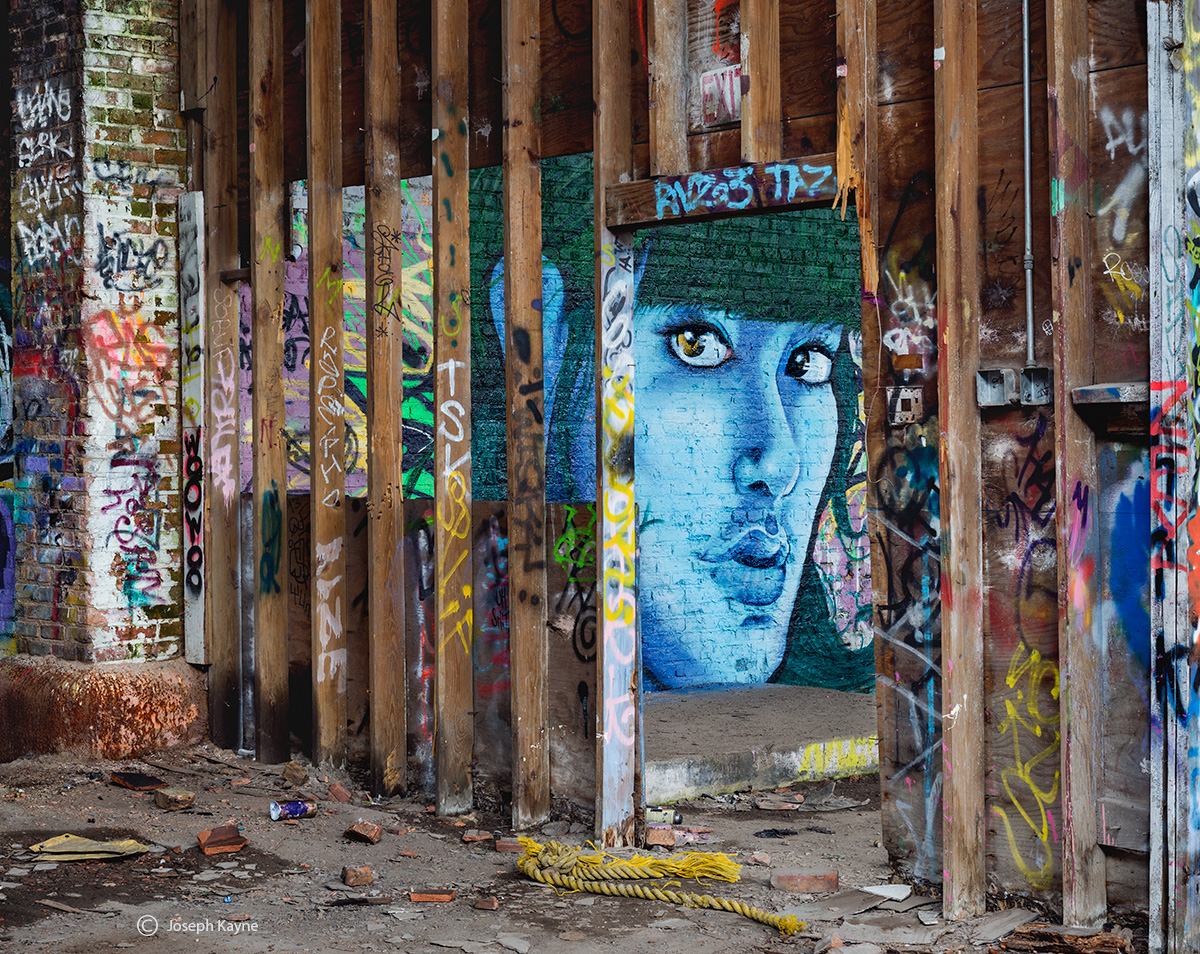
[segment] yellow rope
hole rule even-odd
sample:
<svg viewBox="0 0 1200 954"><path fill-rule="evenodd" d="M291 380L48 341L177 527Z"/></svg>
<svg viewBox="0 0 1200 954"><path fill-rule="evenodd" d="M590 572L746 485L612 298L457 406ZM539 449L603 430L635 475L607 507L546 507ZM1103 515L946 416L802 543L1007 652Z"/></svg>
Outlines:
<svg viewBox="0 0 1200 954"><path fill-rule="evenodd" d="M674 876L696 879L707 877L733 882L739 880L740 866L722 853L687 852L660 859L640 855L623 861L607 853L597 852L585 855L580 848L562 845L552 841L543 846L528 838L520 838L524 852L518 860L519 867L530 879L559 888L611 896L632 897L736 913L772 927L787 935L795 934L805 926L794 915L780 916L732 899L678 892L654 885L629 885L607 883L614 880L658 878Z"/></svg>

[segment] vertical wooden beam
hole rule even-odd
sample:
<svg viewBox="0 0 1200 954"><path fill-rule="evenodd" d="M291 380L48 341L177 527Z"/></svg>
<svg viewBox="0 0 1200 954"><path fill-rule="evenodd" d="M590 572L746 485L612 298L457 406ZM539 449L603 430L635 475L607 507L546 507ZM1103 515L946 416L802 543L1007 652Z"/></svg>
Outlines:
<svg viewBox="0 0 1200 954"><path fill-rule="evenodd" d="M687 138L687 90L688 86L687 29L688 23L687 0L651 0L649 12L648 38L649 94L649 138L650 172L651 176L683 174L688 171Z"/></svg>
<svg viewBox="0 0 1200 954"><path fill-rule="evenodd" d="M345 762L346 738L345 533L343 298L343 247L341 109L341 0L307 0L306 39L307 129L307 155L309 210L310 437L313 739L313 762L339 765Z"/></svg>
<svg viewBox="0 0 1200 954"><path fill-rule="evenodd" d="M513 759L513 826L523 830L548 819L550 810L549 703L547 684L545 446L543 411L542 243L539 109L541 93L539 0L505 0L503 7L503 160L508 493L509 499L509 630Z"/></svg>
<svg viewBox="0 0 1200 954"><path fill-rule="evenodd" d="M406 715L407 666L404 597L404 520L402 466L403 339L401 234L402 204L399 129L400 93L397 40L397 0L367 0L364 9L365 35L365 130L367 287L367 396L369 525L368 530L368 624L370 681L371 787L375 795L392 796L406 786Z"/></svg>
<svg viewBox="0 0 1200 954"><path fill-rule="evenodd" d="M1149 943L1150 954L1196 949L1197 916L1188 906L1196 903L1195 893L1188 890L1188 845L1193 798L1188 770L1189 732L1195 720L1181 720L1178 712L1190 712L1192 627L1188 582L1191 518L1194 513L1196 463L1189 448L1195 447L1194 402L1188 400L1193 380L1189 358L1196 342L1190 313L1189 286L1196 269L1188 254L1188 237L1195 235L1200 214L1186 205L1187 183L1200 169L1200 153L1184 154L1190 107L1192 124L1197 122L1194 102L1200 90L1200 27L1195 10L1185 14L1183 2L1147 2L1150 313L1151 554L1150 579L1152 630L1151 661Z"/></svg>
<svg viewBox="0 0 1200 954"><path fill-rule="evenodd" d="M240 498L239 425L239 325L237 292L220 280L221 271L239 266L238 238L236 56L237 17L233 6L225 0L207 0L205 5L204 52L207 81L203 98L205 220L209 229L205 275L208 315L207 342L207 443L208 479L205 489L209 515L205 591L210 667L209 672L210 734L214 742L224 747L241 747Z"/></svg>
<svg viewBox="0 0 1200 954"><path fill-rule="evenodd" d="M742 90L741 117L741 153L744 162L764 162L782 158L782 111L780 69L780 28L778 0L741 0L741 74Z"/></svg>
<svg viewBox="0 0 1200 954"><path fill-rule="evenodd" d="M605 226L605 188L632 174L632 139L629 13L628 0L593 0L594 188L595 247L597 482L597 552L601 607L597 656L598 720L596 833L606 847L634 844L636 833L635 779L639 769L639 659L636 584L636 516L633 467L634 413L632 318L634 284L632 235L614 233Z"/></svg>
<svg viewBox="0 0 1200 954"><path fill-rule="evenodd" d="M180 195L178 203L179 284L181 338L180 343L182 438L180 473L184 482L181 512L182 531L185 659L195 665L207 665L209 661L205 620L205 549L208 533L205 487L206 459L204 440L207 429L204 415L207 404L205 366L206 302L204 278L206 240L203 193L192 191Z"/></svg>
<svg viewBox="0 0 1200 954"><path fill-rule="evenodd" d="M433 25L434 127L433 155L434 221L433 245L437 431L435 439L435 542L437 566L435 690L435 731L436 807L441 815L469 811L473 798L470 764L474 740L472 643L471 476L470 321L468 113L468 0L436 0Z"/></svg>
<svg viewBox="0 0 1200 954"><path fill-rule="evenodd" d="M1100 712L1103 642L1100 606L1099 480L1093 431L1074 410L1070 391L1093 382L1093 321L1091 313L1090 249L1089 128L1091 114L1087 4L1081 0L1065 0L1047 6L1052 279L1058 569L1062 786L1064 924L1093 927L1103 923L1106 909L1105 864L1097 836L1096 787L1100 772Z"/></svg>
<svg viewBox="0 0 1200 954"><path fill-rule="evenodd" d="M287 207L283 154L283 0L259 0L250 7L249 69L250 107L252 400L254 568L254 665L257 750L259 760L272 763L286 761L290 755L286 574L286 518L287 459L283 436L285 412L283 385L284 337L282 323L284 291L283 253L287 232Z"/></svg>
<svg viewBox="0 0 1200 954"><path fill-rule="evenodd" d="M976 0L935 0L935 115L936 214L939 339L939 471L941 510L943 709L943 808L944 914L949 920L984 914L986 901L985 868L983 672L983 551L981 509L981 424L974 391L979 357L980 299L978 257L980 247L977 90L978 80Z"/></svg>

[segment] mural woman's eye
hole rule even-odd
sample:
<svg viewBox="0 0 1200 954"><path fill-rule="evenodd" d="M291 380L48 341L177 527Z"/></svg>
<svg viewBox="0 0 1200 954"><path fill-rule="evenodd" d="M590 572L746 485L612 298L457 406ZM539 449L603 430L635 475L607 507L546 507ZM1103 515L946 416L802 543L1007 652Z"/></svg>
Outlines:
<svg viewBox="0 0 1200 954"><path fill-rule="evenodd" d="M833 361L830 355L813 347L802 345L794 350L788 358L785 374L802 383L811 386L823 385L830 381Z"/></svg>
<svg viewBox="0 0 1200 954"><path fill-rule="evenodd" d="M669 349L674 356L688 366L706 368L717 367L730 359L733 353L732 348L721 333L713 328L705 326L690 326L666 333L666 338Z"/></svg>

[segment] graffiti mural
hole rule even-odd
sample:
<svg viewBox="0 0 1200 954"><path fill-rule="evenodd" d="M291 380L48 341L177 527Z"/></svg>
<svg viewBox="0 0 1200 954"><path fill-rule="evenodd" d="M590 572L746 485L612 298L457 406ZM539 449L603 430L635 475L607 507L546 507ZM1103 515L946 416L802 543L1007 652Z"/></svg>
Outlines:
<svg viewBox="0 0 1200 954"><path fill-rule="evenodd" d="M613 329L633 345L639 378L647 382L630 441L641 490L637 495L646 684L659 689L782 681L869 691L874 682L861 368L859 243L855 224L823 210L692 226L669 226L646 233L632 250L634 325ZM547 495L555 503L591 499L596 494L591 175L589 156L543 162L543 311ZM475 496L505 499L503 229L499 169L484 169L472 179L472 261L475 301L488 303L493 321L475 323L473 359Z"/></svg>

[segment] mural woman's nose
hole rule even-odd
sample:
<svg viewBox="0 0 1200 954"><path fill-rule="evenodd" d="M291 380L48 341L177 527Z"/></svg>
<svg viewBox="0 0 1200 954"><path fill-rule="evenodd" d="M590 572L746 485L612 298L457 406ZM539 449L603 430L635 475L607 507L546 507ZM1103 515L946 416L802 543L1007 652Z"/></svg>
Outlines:
<svg viewBox="0 0 1200 954"><path fill-rule="evenodd" d="M792 492L798 480L801 464L799 448L776 381L773 376L756 388L750 385L753 392L742 402L738 402L742 412L738 422L740 437L733 467L733 480L738 493L777 500Z"/></svg>

